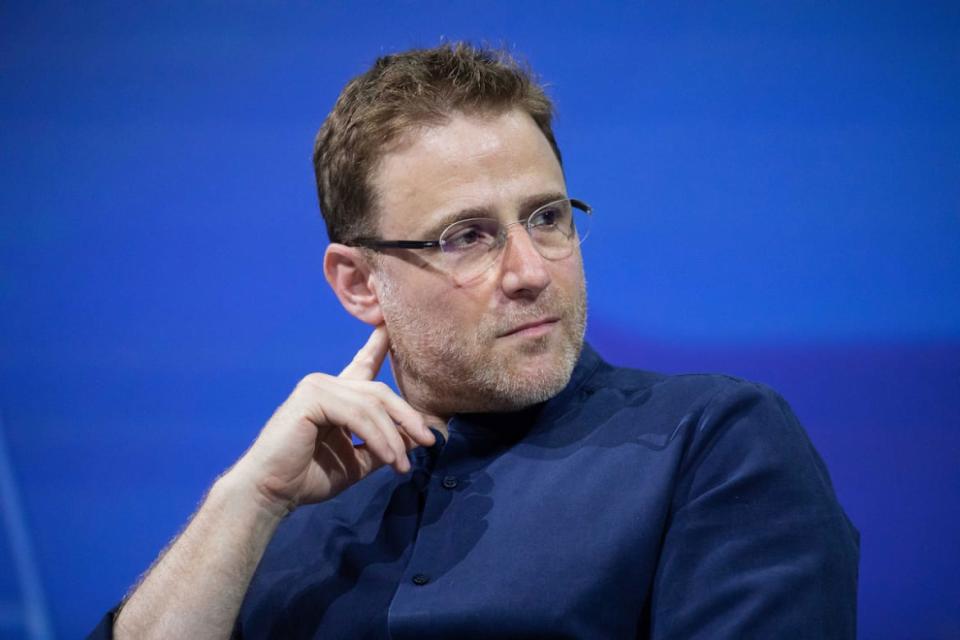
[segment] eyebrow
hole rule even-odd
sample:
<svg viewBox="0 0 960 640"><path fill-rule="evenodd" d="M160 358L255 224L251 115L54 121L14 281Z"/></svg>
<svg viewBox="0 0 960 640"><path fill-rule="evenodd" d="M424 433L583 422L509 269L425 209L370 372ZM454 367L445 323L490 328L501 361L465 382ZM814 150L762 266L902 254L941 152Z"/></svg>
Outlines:
<svg viewBox="0 0 960 640"><path fill-rule="evenodd" d="M425 233L421 235L428 240L436 240L445 229L458 221L473 218L494 218L498 217L487 207L469 207L445 214L431 225ZM520 203L520 214L517 219L522 219L543 205L560 200L565 200L568 196L564 193L558 191L554 192L545 192L526 197Z"/></svg>

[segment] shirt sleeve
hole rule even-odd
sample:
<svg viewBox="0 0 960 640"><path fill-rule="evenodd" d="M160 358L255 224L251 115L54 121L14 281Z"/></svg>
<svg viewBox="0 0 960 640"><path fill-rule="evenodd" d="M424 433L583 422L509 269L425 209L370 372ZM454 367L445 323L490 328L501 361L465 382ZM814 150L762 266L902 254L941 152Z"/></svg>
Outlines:
<svg viewBox="0 0 960 640"><path fill-rule="evenodd" d="M767 387L739 381L717 395L704 409L682 461L648 611L651 637L659 640L709 638L855 638L859 535L840 507L824 464L786 402Z"/></svg>
<svg viewBox="0 0 960 640"><path fill-rule="evenodd" d="M112 609L105 614L91 633L87 635L86 640L113 640L113 618L119 606Z"/></svg>

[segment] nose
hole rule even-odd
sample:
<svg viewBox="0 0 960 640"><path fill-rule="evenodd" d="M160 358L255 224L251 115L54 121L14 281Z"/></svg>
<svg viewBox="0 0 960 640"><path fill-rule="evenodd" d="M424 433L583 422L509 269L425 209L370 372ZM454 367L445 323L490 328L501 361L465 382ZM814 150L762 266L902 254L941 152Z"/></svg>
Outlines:
<svg viewBox="0 0 960 640"><path fill-rule="evenodd" d="M503 250L501 270L501 288L507 297L536 299L539 295L552 281L544 259L534 245L530 236L522 224L514 224L507 228L507 236Z"/></svg>

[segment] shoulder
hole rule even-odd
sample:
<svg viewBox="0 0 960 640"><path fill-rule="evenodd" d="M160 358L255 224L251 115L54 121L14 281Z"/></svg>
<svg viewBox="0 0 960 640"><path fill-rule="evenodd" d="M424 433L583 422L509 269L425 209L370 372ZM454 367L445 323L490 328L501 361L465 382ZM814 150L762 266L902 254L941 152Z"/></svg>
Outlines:
<svg viewBox="0 0 960 640"><path fill-rule="evenodd" d="M584 361L590 367L590 374L584 378L582 387L590 392L607 389L627 397L640 395L655 398L659 401L684 407L704 405L713 400L724 400L726 396L765 398L782 403L782 398L773 390L766 385L723 373L689 373L669 374L648 370L610 365L586 344Z"/></svg>
<svg viewBox="0 0 960 640"><path fill-rule="evenodd" d="M606 413L604 423L619 431L627 431L632 439L670 454L675 504L680 505L705 495L717 496L725 490L732 499L728 506L770 504L827 511L839 521L846 521L839 507L828 470L794 411L780 393L764 384L725 374L703 373L670 375L609 365L602 362L582 385L594 413Z"/></svg>
<svg viewBox="0 0 960 640"><path fill-rule="evenodd" d="M682 502L721 487L735 487L738 497L750 492L769 492L779 494L778 500L836 505L836 498L827 468L788 402L775 390L764 384L725 374L707 373L669 375L608 365L604 362L584 385L601 404L612 402L617 408L611 416L622 426L636 430L639 438L673 451L676 497Z"/></svg>
<svg viewBox="0 0 960 640"><path fill-rule="evenodd" d="M761 466L778 465L783 468L801 466L828 481L823 463L789 404L777 391L764 384L721 373L697 373L669 374L610 365L597 356L596 365L582 381L579 392L582 404L577 414L589 416L598 430L614 430L623 436L627 433L641 442L673 451L681 471L706 462L728 467L742 465L745 459Z"/></svg>
<svg viewBox="0 0 960 640"><path fill-rule="evenodd" d="M595 431L609 442L642 444L632 448L636 467L646 470L636 494L659 482L665 497L663 533L651 603L655 634L690 638L706 628L715 629L718 637L768 636L784 630L797 637L852 637L855 621L859 534L839 504L826 467L790 406L778 392L766 385L730 375L710 373L672 375L613 366L601 361L582 385L583 416L602 416Z"/></svg>
<svg viewBox="0 0 960 640"><path fill-rule="evenodd" d="M763 415L766 424L781 426L796 423L792 411L781 395L767 385L721 373L690 373L674 374L610 365L592 351L593 364L589 375L584 376L580 384L578 397L593 409L606 408L616 415L643 419L645 423L662 422L700 433L717 429L723 424L746 415Z"/></svg>
<svg viewBox="0 0 960 640"><path fill-rule="evenodd" d="M607 362L586 343L576 374L582 397L587 397L599 392L607 392L616 396L636 400L653 400L665 407L673 406L684 411L692 407L702 407L713 401L741 401L748 398L761 399L781 404L783 400L775 391L765 385L734 376L721 373L691 373L669 374L648 370L613 365Z"/></svg>

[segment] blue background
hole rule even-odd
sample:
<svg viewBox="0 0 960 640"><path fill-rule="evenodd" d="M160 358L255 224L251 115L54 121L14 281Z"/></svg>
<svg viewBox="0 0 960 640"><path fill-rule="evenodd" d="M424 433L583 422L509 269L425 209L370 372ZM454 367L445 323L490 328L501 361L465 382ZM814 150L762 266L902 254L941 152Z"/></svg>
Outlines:
<svg viewBox="0 0 960 640"><path fill-rule="evenodd" d="M862 638L960 638L960 55L960 6L956 3L593 3L430 2L364 3L75 3L4 2L0 7L0 412L0 464L4 517L0 540L0 637L81 637L122 594L186 520L212 479L240 454L299 378L309 371L338 371L368 333L342 311L321 276L324 229L318 214L310 162L312 139L343 84L381 53L458 37L506 45L530 61L559 105L556 132L565 156L570 193L593 204L597 217L586 245L590 340L611 362L667 371L723 371L770 383L791 402L832 471L839 498L862 533L860 628Z"/></svg>

